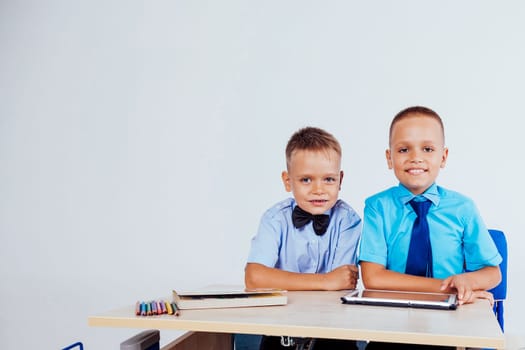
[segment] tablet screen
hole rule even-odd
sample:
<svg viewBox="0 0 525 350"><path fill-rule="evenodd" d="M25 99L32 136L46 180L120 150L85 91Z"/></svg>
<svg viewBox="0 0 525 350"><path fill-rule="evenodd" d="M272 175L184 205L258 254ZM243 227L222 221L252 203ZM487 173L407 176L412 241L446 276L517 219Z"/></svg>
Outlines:
<svg viewBox="0 0 525 350"><path fill-rule="evenodd" d="M383 306L413 307L435 309L445 309L452 310L456 309L457 303L455 294L428 293L418 292L390 291L384 290L375 290L365 289L363 290L356 290L351 292L342 298L343 303L350 304L378 305Z"/></svg>

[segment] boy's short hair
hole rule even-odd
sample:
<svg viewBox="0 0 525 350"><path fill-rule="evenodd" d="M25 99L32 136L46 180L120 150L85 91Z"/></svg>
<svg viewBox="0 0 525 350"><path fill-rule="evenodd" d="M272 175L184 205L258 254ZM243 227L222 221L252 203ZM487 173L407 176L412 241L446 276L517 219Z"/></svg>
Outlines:
<svg viewBox="0 0 525 350"><path fill-rule="evenodd" d="M336 138L331 134L322 129L315 127L305 127L300 129L293 134L289 140L286 147L286 158L287 168L289 165L292 153L298 150L320 151L332 149L341 157L342 153L342 150L340 145Z"/></svg>
<svg viewBox="0 0 525 350"><path fill-rule="evenodd" d="M427 107L421 106L413 106L405 109L396 114L391 123L389 133L389 144L390 144L392 136L393 129L395 124L400 121L409 117L413 117L414 115L418 115L430 117L437 121L441 128L443 138L443 142L445 140L444 129L444 125L442 120L440 116L433 110Z"/></svg>

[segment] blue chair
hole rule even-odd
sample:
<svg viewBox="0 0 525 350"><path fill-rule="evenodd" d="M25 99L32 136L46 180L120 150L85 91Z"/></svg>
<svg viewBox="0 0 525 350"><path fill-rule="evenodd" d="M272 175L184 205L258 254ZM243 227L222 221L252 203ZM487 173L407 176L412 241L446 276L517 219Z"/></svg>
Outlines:
<svg viewBox="0 0 525 350"><path fill-rule="evenodd" d="M120 344L120 350L160 350L160 331L152 329L143 331L126 340ZM84 350L83 344L81 342L77 342L62 349L63 350Z"/></svg>
<svg viewBox="0 0 525 350"><path fill-rule="evenodd" d="M77 347L78 347L78 350L82 350L84 349L83 346L82 342L78 342L74 343L62 349L63 350L71 350Z"/></svg>
<svg viewBox="0 0 525 350"><path fill-rule="evenodd" d="M504 332L504 307L503 302L506 298L507 292L507 242L504 234L502 231L490 229L489 232L492 238L496 245L499 252L503 259L500 265L502 279L499 285L489 291L493 294L495 302L494 303L494 311L501 328Z"/></svg>

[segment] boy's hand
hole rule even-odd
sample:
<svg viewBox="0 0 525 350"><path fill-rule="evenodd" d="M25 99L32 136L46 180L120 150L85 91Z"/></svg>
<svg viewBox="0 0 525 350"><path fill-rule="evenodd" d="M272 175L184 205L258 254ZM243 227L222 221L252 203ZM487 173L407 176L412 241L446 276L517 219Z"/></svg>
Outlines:
<svg viewBox="0 0 525 350"><path fill-rule="evenodd" d="M335 269L330 272L325 274L326 280L325 286L327 290L336 290L351 289L355 289L358 279L358 268L354 265L344 265Z"/></svg>
<svg viewBox="0 0 525 350"><path fill-rule="evenodd" d="M492 293L484 290L477 290L472 292L472 299L464 303L471 303L475 301L477 299L487 299L492 307L494 304L494 297Z"/></svg>
<svg viewBox="0 0 525 350"><path fill-rule="evenodd" d="M448 292L454 289L456 290L458 298L458 302L460 305L468 302L469 300L471 303L473 290L472 284L469 280L468 276L464 274L459 274L457 275L453 275L443 280L441 287L441 291Z"/></svg>
<svg viewBox="0 0 525 350"><path fill-rule="evenodd" d="M443 281L441 287L441 291L445 292L449 292L454 289L456 290L458 297L458 301L459 305L465 304L472 303L477 299L488 299L492 306L494 302L493 296L491 293L484 290L474 290L475 287L468 274L459 274L448 277Z"/></svg>

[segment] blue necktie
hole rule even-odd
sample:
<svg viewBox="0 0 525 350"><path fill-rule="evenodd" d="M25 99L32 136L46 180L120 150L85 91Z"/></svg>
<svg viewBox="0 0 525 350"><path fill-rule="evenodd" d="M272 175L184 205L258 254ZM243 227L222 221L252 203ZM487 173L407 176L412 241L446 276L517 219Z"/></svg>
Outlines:
<svg viewBox="0 0 525 350"><path fill-rule="evenodd" d="M433 277L432 256L432 252L429 234L429 230L427 216L428 211L432 203L429 200L419 201L412 200L409 202L417 215L413 225L405 272L408 274L420 276Z"/></svg>

